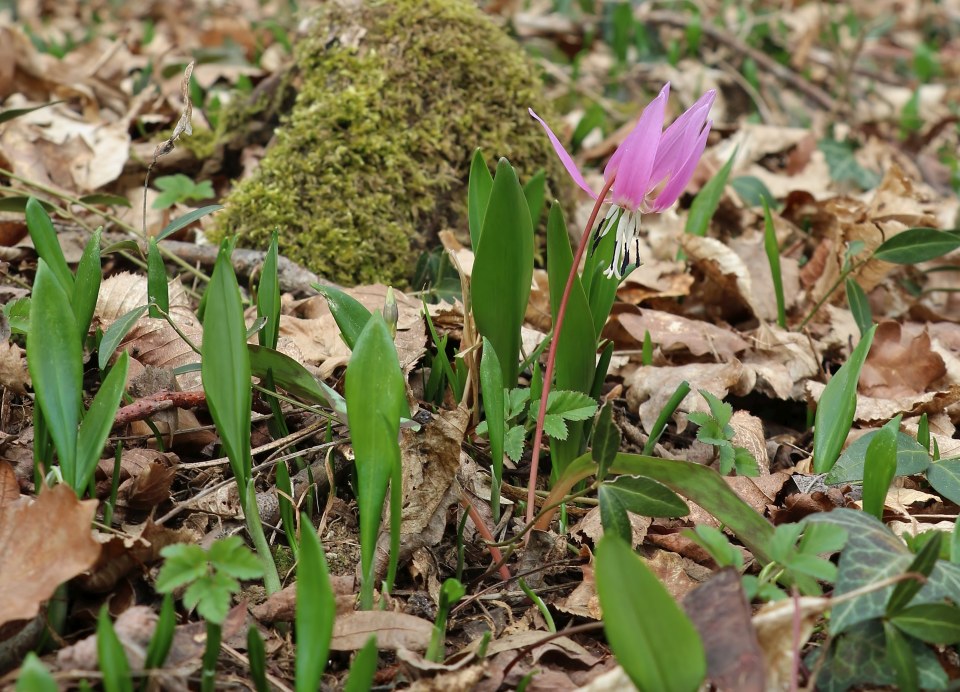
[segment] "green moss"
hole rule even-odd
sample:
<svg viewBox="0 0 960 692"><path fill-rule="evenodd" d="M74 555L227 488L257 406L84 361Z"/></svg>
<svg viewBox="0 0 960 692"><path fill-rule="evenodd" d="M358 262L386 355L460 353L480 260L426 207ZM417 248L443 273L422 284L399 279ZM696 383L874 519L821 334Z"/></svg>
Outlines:
<svg viewBox="0 0 960 692"><path fill-rule="evenodd" d="M276 131L274 141L254 176L240 183L227 198L214 237L236 232L242 245L265 247L274 228L280 228L282 252L323 276L341 283L402 282L410 276L416 255L446 227L465 232L465 182L473 149L482 147L489 160L506 155L525 178L546 165L550 180L566 183L545 136L525 112L528 106L547 111L537 72L520 48L467 0L400 0L382 3L369 0L353 10L344 9L345 2L327 2L307 37L296 49L299 88L295 103ZM236 117L224 116L229 132L238 130Z"/></svg>

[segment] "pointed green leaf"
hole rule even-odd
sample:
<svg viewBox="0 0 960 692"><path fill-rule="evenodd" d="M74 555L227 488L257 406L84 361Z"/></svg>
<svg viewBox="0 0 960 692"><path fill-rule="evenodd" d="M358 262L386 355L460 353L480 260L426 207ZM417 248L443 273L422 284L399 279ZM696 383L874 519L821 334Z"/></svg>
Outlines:
<svg viewBox="0 0 960 692"><path fill-rule="evenodd" d="M911 606L903 610L891 619L892 623L902 631L925 642L945 646L960 643L960 610L957 606L944 603L931 603Z"/></svg>
<svg viewBox="0 0 960 692"><path fill-rule="evenodd" d="M933 531L930 538L916 556L906 571L920 574L927 578L935 566L939 557L943 534L939 531ZM911 579L898 582L886 604L886 617L892 617L903 611L921 589L925 582L915 579Z"/></svg>
<svg viewBox="0 0 960 692"><path fill-rule="evenodd" d="M495 523L500 521L500 486L502 481L505 426L505 413L504 392L502 372L499 360L491 342L484 337L480 368L480 376L481 392L490 444L492 479L491 498L491 506Z"/></svg>
<svg viewBox="0 0 960 692"><path fill-rule="evenodd" d="M125 387L129 361L129 356L125 351L118 359L105 378L77 432L77 481L80 487L85 487L93 476L114 421Z"/></svg>
<svg viewBox="0 0 960 692"><path fill-rule="evenodd" d="M686 502L666 486L652 479L640 476L621 476L613 481L604 482L601 486L601 490L605 491L606 495L618 497L624 509L640 516L677 518L688 515L690 510Z"/></svg>
<svg viewBox="0 0 960 692"><path fill-rule="evenodd" d="M47 212L41 203L35 198L31 197L27 203L25 212L28 230L39 258L45 261L62 288L68 295L72 295L74 284L74 277L68 266L59 243L56 232Z"/></svg>
<svg viewBox="0 0 960 692"><path fill-rule="evenodd" d="M106 692L132 692L133 688L129 664L123 647L112 625L107 607L105 604L101 609L98 618L96 642L97 648L98 664L103 676L103 687Z"/></svg>
<svg viewBox="0 0 960 692"><path fill-rule="evenodd" d="M105 330L98 349L98 365L101 370L105 369L118 345L147 309L147 306L140 306L126 313L118 318Z"/></svg>
<svg viewBox="0 0 960 692"><path fill-rule="evenodd" d="M912 650L908 641L891 622L883 621L887 659L896 672L897 681L900 692L914 692L919 689L918 671Z"/></svg>
<svg viewBox="0 0 960 692"><path fill-rule="evenodd" d="M864 511L882 520L885 498L896 471L897 459L897 429L899 425L901 416L898 415L882 427L872 439L867 449L864 473L863 496L863 507Z"/></svg>
<svg viewBox="0 0 960 692"><path fill-rule="evenodd" d="M365 644L357 653L351 665L348 677L344 687L344 692L367 692L372 689L378 661L378 649L375 635L371 635Z"/></svg>
<svg viewBox="0 0 960 692"><path fill-rule="evenodd" d="M16 685L16 692L58 692L59 689L55 680L44 664L40 660L35 653L31 651L26 656L20 667Z"/></svg>
<svg viewBox="0 0 960 692"><path fill-rule="evenodd" d="M223 205L215 204L193 210L173 220L155 236L157 242L162 241L200 218L223 208Z"/></svg>
<svg viewBox="0 0 960 692"><path fill-rule="evenodd" d="M945 231L932 228L911 228L903 231L884 241L874 252L874 258L885 261L898 264L914 264L938 258L951 252L960 246L960 233L953 231Z"/></svg>
<svg viewBox="0 0 960 692"><path fill-rule="evenodd" d="M341 332L341 336L349 348L353 350L357 340L367 323L371 314L369 310L353 297L333 287L316 284L312 284L313 288L326 298L332 314Z"/></svg>
<svg viewBox="0 0 960 692"><path fill-rule="evenodd" d="M301 514L300 562L297 571L295 617L297 643L295 659L295 692L314 692L320 689L320 680L326 667L336 609L335 599L322 546L309 519L305 514Z"/></svg>
<svg viewBox="0 0 960 692"><path fill-rule="evenodd" d="M479 246L483 226L483 222L493 185L493 178L485 161L482 151L478 148L474 153L471 164L468 183L468 218L471 247L475 253Z"/></svg>
<svg viewBox="0 0 960 692"><path fill-rule="evenodd" d="M851 354L850 358L831 378L822 394L817 406L815 421L814 446L814 469L816 473L824 473L829 471L835 463L852 424L856 408L857 386L861 369L871 346L876 329L875 325L863 337Z"/></svg>
<svg viewBox="0 0 960 692"><path fill-rule="evenodd" d="M148 249L147 261L148 265L148 300L150 304L150 318L162 318L161 311L169 313L169 303L168 280L164 263L157 244L156 238L151 238Z"/></svg>
<svg viewBox="0 0 960 692"><path fill-rule="evenodd" d="M72 301L77 327L82 341L86 338L96 306L102 275L101 269L100 252L101 229L99 227L93 234L85 247L82 257L78 264Z"/></svg>
<svg viewBox="0 0 960 692"><path fill-rule="evenodd" d="M785 300L780 259L780 251L775 231L774 222L768 199L772 199L767 190L766 196L760 196L760 203L762 203L764 216L764 246L771 272L777 307L777 323L782 329L786 329L786 319ZM736 190L736 179L733 183Z"/></svg>
<svg viewBox="0 0 960 692"><path fill-rule="evenodd" d="M260 345L275 349L279 335L279 325L281 310L281 295L278 274L278 234L275 230L271 237L271 242L264 260L257 292L257 315L266 319L264 329L258 333L258 338Z"/></svg>
<svg viewBox="0 0 960 692"><path fill-rule="evenodd" d="M532 228L536 229L539 223L540 217L544 206L546 194L546 175L544 170L540 168L528 181L524 186L524 194L531 217Z"/></svg>
<svg viewBox="0 0 960 692"><path fill-rule="evenodd" d="M863 481L867 447L879 431L875 430L860 437L844 450L837 462L824 479L827 484L856 483ZM929 453L911 437L905 433L897 432L897 476L906 476L924 473L931 465Z"/></svg>
<svg viewBox="0 0 960 692"><path fill-rule="evenodd" d="M603 612L604 629L611 647L623 669L639 689L663 692L696 692L706 675L706 658L699 635L690 621L652 572L624 541L608 533L601 538L596 551L596 586Z"/></svg>
<svg viewBox="0 0 960 692"><path fill-rule="evenodd" d="M725 187L738 152L735 150L723 167L702 187L693 200L685 226L685 232L691 234L699 236L705 236L711 220L719 205Z"/></svg>
<svg viewBox="0 0 960 692"><path fill-rule="evenodd" d="M612 405L608 402L601 410L594 429L591 452L592 459L598 464L598 478L601 480L605 478L610 465L614 459L619 449L621 441L621 433L612 420Z"/></svg>
<svg viewBox="0 0 960 692"><path fill-rule="evenodd" d="M845 289L849 307L862 337L863 337L873 324L872 311L867 296L857 281L853 278L848 276L845 281Z"/></svg>

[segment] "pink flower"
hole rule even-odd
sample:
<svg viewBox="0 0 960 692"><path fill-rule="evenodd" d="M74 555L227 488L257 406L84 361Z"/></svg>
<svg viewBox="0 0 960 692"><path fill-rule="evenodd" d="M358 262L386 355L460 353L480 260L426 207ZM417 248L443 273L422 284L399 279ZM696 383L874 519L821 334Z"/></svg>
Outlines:
<svg viewBox="0 0 960 692"><path fill-rule="evenodd" d="M603 222L598 237L602 237L616 224L617 241L610 267L604 272L608 277L615 276L620 279L627 268L630 244L636 243L641 213L662 212L674 203L688 184L703 152L712 123L707 117L716 95L715 89L708 91L666 129L662 129L669 88L668 82L656 98L644 109L636 126L611 157L604 171L605 182L615 176L611 191L612 206ZM530 113L544 128L564 166L576 184L596 199L598 195L587 184L571 157L546 123L530 109Z"/></svg>

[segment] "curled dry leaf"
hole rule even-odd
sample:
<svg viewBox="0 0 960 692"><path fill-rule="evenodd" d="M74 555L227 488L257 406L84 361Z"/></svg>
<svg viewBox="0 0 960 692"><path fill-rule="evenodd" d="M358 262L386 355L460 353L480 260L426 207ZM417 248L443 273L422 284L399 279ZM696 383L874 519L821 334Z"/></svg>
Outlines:
<svg viewBox="0 0 960 692"><path fill-rule="evenodd" d="M97 508L96 500L80 501L67 485L59 485L42 491L37 499L23 498L0 505L0 625L11 621L32 618L37 614L41 603L51 597L58 586L88 569L97 561L101 551L99 544L93 539L90 527Z"/></svg>
<svg viewBox="0 0 960 692"><path fill-rule="evenodd" d="M890 399L908 397L924 393L947 373L943 358L931 349L930 335L925 328L907 328L894 321L886 321L879 324L869 353L861 371L859 387L864 394L872 397Z"/></svg>
<svg viewBox="0 0 960 692"><path fill-rule="evenodd" d="M750 270L741 257L721 241L714 238L683 234L680 238L680 243L694 265L704 273L721 293L720 300L726 305L739 302L746 306L755 317L763 318L766 312L757 300ZM725 309L724 314L729 311Z"/></svg>
<svg viewBox="0 0 960 692"><path fill-rule="evenodd" d="M8 388L21 395L26 394L26 385L30 383L30 379L23 350L15 344L3 341L0 345L0 386Z"/></svg>

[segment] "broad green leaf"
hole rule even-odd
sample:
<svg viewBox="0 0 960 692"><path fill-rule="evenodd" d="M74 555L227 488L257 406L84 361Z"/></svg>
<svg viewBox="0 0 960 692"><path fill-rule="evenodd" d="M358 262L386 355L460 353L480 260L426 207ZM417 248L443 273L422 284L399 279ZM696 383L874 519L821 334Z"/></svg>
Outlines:
<svg viewBox="0 0 960 692"><path fill-rule="evenodd" d="M471 246L474 252L478 250L485 215L493 185L493 178L485 161L482 151L478 148L474 153L471 164L468 183L468 218Z"/></svg>
<svg viewBox="0 0 960 692"><path fill-rule="evenodd" d="M86 487L95 472L108 436L113 426L115 416L125 389L129 360L129 356L125 351L117 360L107 375L92 402L76 433L77 447L76 461L77 465L76 476L78 487Z"/></svg>
<svg viewBox="0 0 960 692"><path fill-rule="evenodd" d="M849 307L862 337L863 337L873 324L872 311L867 296L857 281L853 278L848 276L845 281L845 289Z"/></svg>
<svg viewBox="0 0 960 692"><path fill-rule="evenodd" d="M56 448L65 481L81 496L86 487L79 482L77 470L77 429L81 414L82 380L82 347L69 297L45 260L40 258L34 282L31 305L31 331L27 339L27 362L36 397Z"/></svg>
<svg viewBox="0 0 960 692"><path fill-rule="evenodd" d="M246 341L246 331L239 288L229 255L220 252L206 293L207 305L202 346L202 381L209 408L241 493L246 486L251 474L250 427L252 399L250 359Z"/></svg>
<svg viewBox="0 0 960 692"><path fill-rule="evenodd" d="M140 306L126 313L118 318L105 330L98 349L98 365L101 371L106 369L110 359L119 344L147 309L147 306Z"/></svg>
<svg viewBox="0 0 960 692"><path fill-rule="evenodd" d="M490 444L492 479L491 498L491 506L495 523L500 521L500 488L502 480L504 448L505 422L505 411L503 377L499 360L491 342L484 337L480 368L480 376L481 392Z"/></svg>
<svg viewBox="0 0 960 692"><path fill-rule="evenodd" d="M918 673L914 656L909 643L896 627L890 621L884 621L883 625L885 636L887 659L895 670L899 692L915 692L918 688Z"/></svg>
<svg viewBox="0 0 960 692"><path fill-rule="evenodd" d="M35 653L31 651L26 656L20 667L16 685L16 692L58 692L59 689L55 680L44 664L40 660Z"/></svg>
<svg viewBox="0 0 960 692"><path fill-rule="evenodd" d="M265 378L271 372L277 386L309 403L325 405L329 403L329 397L323 387L305 367L289 356L278 351L253 344L248 344L249 357L252 374L260 378Z"/></svg>
<svg viewBox="0 0 960 692"><path fill-rule="evenodd" d="M223 573L214 572L205 574L190 584L185 591L183 597L183 603L189 609L196 608L199 615L210 622L220 625L226 619L231 603L231 594L240 590L240 585L237 580Z"/></svg>
<svg viewBox="0 0 960 692"><path fill-rule="evenodd" d="M148 271L148 300L150 304L150 318L162 318L161 311L169 313L169 303L168 280L164 263L155 238L150 238L147 257Z"/></svg>
<svg viewBox="0 0 960 692"><path fill-rule="evenodd" d="M132 692L133 688L129 664L123 647L110 620L108 609L106 605L101 607L98 618L96 642L97 650L98 664L103 676L103 687L106 692Z"/></svg>
<svg viewBox="0 0 960 692"><path fill-rule="evenodd" d="M852 443L842 454L825 478L825 482L831 485L845 483L857 483L863 481L867 448L879 430L874 430L864 435ZM922 473L931 465L929 453L906 433L898 432L896 436L897 444L897 476L907 476Z"/></svg>
<svg viewBox="0 0 960 692"><path fill-rule="evenodd" d="M603 612L604 629L611 647L623 669L639 689L663 692L693 692L698 689L706 674L706 658L699 635L687 617L652 572L624 541L614 535L605 534L597 545L595 571L597 590Z"/></svg>
<svg viewBox="0 0 960 692"><path fill-rule="evenodd" d="M619 449L621 441L621 434L612 417L612 405L608 402L601 410L594 429L592 441L591 456L598 466L598 478L602 481L606 476L610 465L613 461Z"/></svg>
<svg viewBox="0 0 960 692"><path fill-rule="evenodd" d="M278 274L278 234L275 230L271 237L271 242L264 260L257 292L257 310L258 316L266 318L264 329L259 332L258 339L261 346L276 349L279 333L279 325L281 309L281 297Z"/></svg>
<svg viewBox="0 0 960 692"><path fill-rule="evenodd" d="M685 232L697 236L705 236L712 218L718 207L730 173L738 152L736 149L723 167L702 187L693 200L685 226Z"/></svg>
<svg viewBox="0 0 960 692"><path fill-rule="evenodd" d="M523 188L524 194L531 217L532 228L536 229L539 223L540 218L544 206L546 194L546 175L544 170L540 168L527 182Z"/></svg>
<svg viewBox="0 0 960 692"><path fill-rule="evenodd" d="M353 350L357 340L367 323L371 314L369 310L353 297L333 287L316 284L312 284L313 288L319 292L327 300L329 307L340 330L342 338L348 347Z"/></svg>
<svg viewBox="0 0 960 692"><path fill-rule="evenodd" d="M913 264L937 258L947 254L960 246L960 235L955 232L944 231L932 228L912 228L903 231L884 241L874 252L874 258L885 261L898 264Z"/></svg>
<svg viewBox="0 0 960 692"><path fill-rule="evenodd" d="M960 610L957 606L944 603L931 603L911 606L901 611L891 618L891 622L900 630L927 643L946 646L960 643Z"/></svg>
<svg viewBox="0 0 960 692"><path fill-rule="evenodd" d="M100 252L101 229L99 227L92 235L85 248L77 268L74 290L72 296L72 303L78 331L82 341L86 338L96 306L102 275L101 269Z"/></svg>
<svg viewBox="0 0 960 692"><path fill-rule="evenodd" d="M208 573L207 554L200 546L191 544L174 544L163 547L159 553L164 557L164 562L157 577L155 585L156 590L161 593L171 593L174 589L192 582Z"/></svg>
<svg viewBox="0 0 960 692"><path fill-rule="evenodd" d="M897 431L901 417L898 415L886 424L875 434L867 447L863 489L863 510L882 520L885 498L896 472L897 460Z"/></svg>
<svg viewBox="0 0 960 692"><path fill-rule="evenodd" d="M378 662L378 649L375 635L371 635L365 644L357 653L351 665L347 680L344 686L344 692L367 692L372 688Z"/></svg>
<svg viewBox="0 0 960 692"><path fill-rule="evenodd" d="M514 168L504 159L500 159L484 219L479 247L475 249L475 259L471 283L474 318L479 332L491 341L500 359L506 387L511 388L517 384L521 342L520 333L531 288L533 265L533 231L525 198Z"/></svg>
<svg viewBox="0 0 960 692"><path fill-rule="evenodd" d="M320 689L320 680L326 667L336 609L336 605L322 546L309 519L305 514L301 514L300 562L297 571L295 617L297 644L295 656L295 692L315 692Z"/></svg>
<svg viewBox="0 0 960 692"><path fill-rule="evenodd" d="M215 204L202 207L191 211L173 220L155 236L157 242L162 241L200 218L223 208L223 205Z"/></svg>
<svg viewBox="0 0 960 692"><path fill-rule="evenodd" d="M730 185L745 204L752 207L772 203L775 198L766 185L758 178L754 176L739 176L730 180Z"/></svg>
<svg viewBox="0 0 960 692"><path fill-rule="evenodd" d="M927 480L934 489L943 496L956 504L960 502L960 458L951 458L938 461L930 464L926 472Z"/></svg>
<svg viewBox="0 0 960 692"><path fill-rule="evenodd" d="M762 204L764 216L764 246L771 272L777 308L777 323L782 329L786 329L786 321L785 300L780 259L780 251L776 235L773 217L768 202L769 196L763 196L759 199Z"/></svg>
<svg viewBox="0 0 960 692"><path fill-rule="evenodd" d="M857 385L861 369L871 346L876 329L875 325L864 335L846 363L832 376L821 396L816 409L814 440L814 472L819 473L828 472L836 462L842 447L851 427L856 409Z"/></svg>
<svg viewBox="0 0 960 692"><path fill-rule="evenodd" d="M880 183L881 177L877 172L863 168L854 156L855 146L847 141L842 142L831 139L822 139L817 144L819 150L823 152L830 171L830 176L836 183L852 182L864 190L872 189Z"/></svg>
<svg viewBox="0 0 960 692"><path fill-rule="evenodd" d="M686 502L666 486L652 479L640 476L619 476L616 480L604 482L600 489L609 495L618 497L626 510L642 516L675 518L687 516L690 510Z"/></svg>
<svg viewBox="0 0 960 692"><path fill-rule="evenodd" d="M354 448L360 521L361 567L361 607L369 610L373 605L374 573L374 557L381 516L391 475L400 464L399 431L400 417L409 415L405 393L405 384L393 341L381 316L374 313L358 338L346 372L345 394L351 439Z"/></svg>
<svg viewBox="0 0 960 692"><path fill-rule="evenodd" d="M45 261L62 288L68 295L72 295L74 284L74 277L68 266L58 241L56 232L46 211L39 201L32 197L28 201L26 207L26 218L28 230L39 258Z"/></svg>
<svg viewBox="0 0 960 692"><path fill-rule="evenodd" d="M936 564L939 557L943 534L939 531L933 531L930 538L916 556L906 571L920 574L926 577L930 575ZM924 582L917 579L911 579L898 582L886 604L886 614L887 618L895 616L906 608L922 587Z"/></svg>

